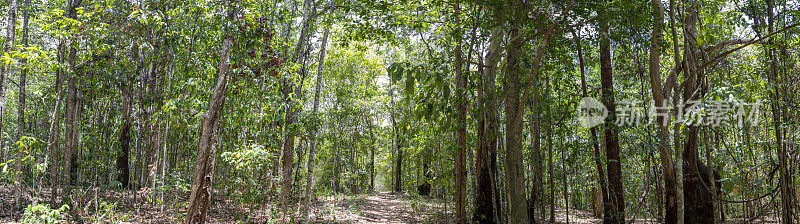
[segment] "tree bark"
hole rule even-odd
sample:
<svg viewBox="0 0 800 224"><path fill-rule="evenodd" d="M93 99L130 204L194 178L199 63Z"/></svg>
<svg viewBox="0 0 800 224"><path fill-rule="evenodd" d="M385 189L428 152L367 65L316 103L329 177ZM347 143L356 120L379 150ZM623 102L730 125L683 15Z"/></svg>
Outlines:
<svg viewBox="0 0 800 224"><path fill-rule="evenodd" d="M460 41L460 29L457 27L460 26L460 5L457 1L453 6L456 26L456 37L458 42L455 47L455 56L454 63L456 89L456 108L457 112L456 129L456 150L454 175L455 177L455 197L456 223L466 223L466 213L465 209L466 199L466 164L465 160L466 140L466 100L464 96L466 93L466 78L463 74L462 69L462 53Z"/></svg>
<svg viewBox="0 0 800 224"><path fill-rule="evenodd" d="M601 24L600 38L600 49L601 79L603 102L608 110L609 115L606 119L605 129L604 129L609 188L608 196L611 207L610 215L604 217L604 222L619 224L624 223L625 217L624 190L622 184L622 179L619 143L618 140L618 126L614 123L616 114L615 106L611 58L610 45L609 30L607 22L603 21Z"/></svg>
<svg viewBox="0 0 800 224"><path fill-rule="evenodd" d="M391 107L390 111L391 121L394 132L394 145L397 152L394 172L395 172L393 192L401 192L402 190L402 146L400 142L399 128L398 128L396 120L394 97L393 90L389 90Z"/></svg>
<svg viewBox="0 0 800 224"><path fill-rule="evenodd" d="M230 67L230 52L233 36L226 36L223 43L217 82L209 102L209 106L207 111L203 116L203 122L198 147L199 145L194 171L193 181L188 210L185 223L190 224L200 224L205 223L207 212L211 198L213 174L216 152L216 143L218 130L222 111L224 107L228 85L228 78ZM228 20L232 20L234 12L233 4L229 2Z"/></svg>

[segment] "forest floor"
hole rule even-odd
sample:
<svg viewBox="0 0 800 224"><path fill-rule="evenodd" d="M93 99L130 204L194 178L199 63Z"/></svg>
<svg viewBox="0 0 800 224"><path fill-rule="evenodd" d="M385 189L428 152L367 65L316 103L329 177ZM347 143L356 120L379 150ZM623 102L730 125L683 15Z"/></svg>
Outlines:
<svg viewBox="0 0 800 224"><path fill-rule="evenodd" d="M448 223L447 217L452 217L448 213L443 200L382 192L376 192L372 194L319 196L313 203L310 215L314 223ZM188 194L168 195L164 197L176 199L177 203L168 203L163 206L152 203L134 203L133 193L123 193L111 190L99 190L96 198L91 191L75 190L79 202L76 207L81 208L72 213L73 220L67 223L92 223L93 219L102 220L106 223L180 223L186 211ZM297 223L302 221L301 214L296 207L289 210L288 215L271 206L257 207L245 206L233 200L227 200L222 197L212 197L213 202L209 209L207 223ZM13 209L13 187L0 184L0 223L19 223L23 211ZM42 204L49 195L49 190L40 188L37 192L40 198L25 195L24 200L26 205L35 200ZM95 211L95 205L103 202L113 205L113 209L104 212L102 208ZM83 222L76 222L79 218ZM98 197L102 200L93 200Z"/></svg>
<svg viewBox="0 0 800 224"><path fill-rule="evenodd" d="M445 200L384 192L374 192L369 194L346 195L342 194L320 196L313 202L310 214L313 223L337 224L352 223L374 224L379 223L395 224L406 223L451 223L453 215L452 204L447 204ZM93 219L104 221L98 223L180 223L186 212L188 193L165 195L172 201L163 206L152 203L134 203L133 194L109 190L99 190L96 198L91 191L80 189L75 191L79 209L73 210L71 223L92 223ZM257 207L242 205L233 200L219 196L212 198L213 202L209 209L207 223L221 224L236 223L302 223L302 215L296 207L286 209L286 214L272 206ZM0 184L0 224L11 223L19 223L23 211L13 209L13 187ZM566 212L562 209L556 208L555 223L564 223L587 224L602 223L602 220L593 217L591 212L571 209L568 223ZM768 217L755 220L731 219L724 223L777 223L776 219ZM95 205L104 202L113 206L105 211L101 209L95 210ZM23 200L29 205L32 201L45 201L43 199L26 195ZM44 198L49 196L49 189L39 189L36 194ZM633 223L660 223L652 219L636 219ZM79 218L83 222L76 222ZM93 200L98 197L102 200Z"/></svg>

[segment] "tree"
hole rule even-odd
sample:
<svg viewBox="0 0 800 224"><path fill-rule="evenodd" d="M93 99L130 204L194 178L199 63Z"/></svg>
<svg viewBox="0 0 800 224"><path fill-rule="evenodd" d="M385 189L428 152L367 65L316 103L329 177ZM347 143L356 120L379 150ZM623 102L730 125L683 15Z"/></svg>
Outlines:
<svg viewBox="0 0 800 224"><path fill-rule="evenodd" d="M654 18L649 53L649 74L653 100L658 114L667 115L665 102L671 90L661 88L667 85L674 86L674 83L666 83L662 84L660 73L660 65L661 43L663 34L662 32L664 20L664 8L660 0L653 0L652 3L654 10ZM669 132L667 123L668 117L664 116L659 116L656 122L659 138L659 147L658 147L664 181L665 207L666 208L665 219L668 223L675 223L677 209L676 196L676 184L674 166L672 162L672 156L669 149ZM676 75L680 70L677 65L673 74ZM676 80L672 76L667 80Z"/></svg>
<svg viewBox="0 0 800 224"><path fill-rule="evenodd" d="M308 220L308 213L310 200L312 196L313 179L314 175L315 155L317 144L317 139L318 125L315 125L315 128L311 132L310 147L309 147L307 171L307 181L305 189L304 214L303 216ZM330 28L326 28L324 32L319 52L316 84L314 96L314 103L311 118L316 119L318 107L319 107L320 93L322 82L322 77L325 60L325 48L327 44Z"/></svg>
<svg viewBox="0 0 800 224"><path fill-rule="evenodd" d="M462 53L460 41L455 46L454 66L456 83L457 98L456 105L457 114L456 129L457 140L456 145L455 172L455 197L456 223L466 223L466 213L465 209L466 195L466 164L465 160L466 136L466 102L465 98L466 90L466 76L463 75L462 66ZM460 22L460 2L455 2L453 6L454 10L456 29L456 38L461 39L459 24Z"/></svg>
<svg viewBox="0 0 800 224"><path fill-rule="evenodd" d="M20 73L18 81L18 99L17 128L16 139L20 142L16 157L18 161L15 164L15 183L14 197L16 209L20 209L22 206L21 195L23 183L22 177L23 171L23 163L26 159L24 144L25 124L26 86L26 81L28 69L27 58L24 58L20 61L23 67ZM22 44L24 49L25 48L29 47L28 38L29 28L30 0L24 0Z"/></svg>
<svg viewBox="0 0 800 224"><path fill-rule="evenodd" d="M508 189L508 223L528 223L529 219L526 205L525 188L525 176L523 170L521 134L522 130L521 125L521 117L522 112L518 106L520 101L520 96L519 69L518 62L523 41L521 37L522 22L521 19L514 19L511 23L511 27L509 35L511 39L506 48L506 59L505 77L503 81L505 124L506 135L505 140L506 146L505 165L506 185ZM516 5L520 5L521 1L517 1Z"/></svg>
<svg viewBox="0 0 800 224"><path fill-rule="evenodd" d="M217 81L209 102L208 110L203 116L203 122L200 136L198 142L199 147L195 164L191 193L185 223L190 224L203 224L206 220L206 213L208 209L211 198L211 191L216 153L216 141L218 137L218 130L229 82L228 77L230 69L230 57L231 47L234 37L230 34L225 33L224 39L222 43L222 51L220 55L220 63L217 75ZM235 7L233 2L229 2L227 20L232 21L235 17Z"/></svg>
<svg viewBox="0 0 800 224"><path fill-rule="evenodd" d="M602 94L603 102L608 111L609 116L607 116L604 130L606 154L606 164L608 172L609 188L608 197L611 210L604 218L604 223L624 223L625 219L624 189L622 185L622 176L619 145L618 138L618 130L615 123L614 115L616 114L615 105L613 79L610 46L609 29L607 21L602 21L600 25L600 54Z"/></svg>
<svg viewBox="0 0 800 224"><path fill-rule="evenodd" d="M3 53L8 54L13 50L14 46L15 37L16 31L16 14L19 0L11 0L8 10L6 28L5 42L3 48ZM5 106L6 92L6 81L11 71L9 63L2 62L4 63L0 63L0 117L2 117ZM0 122L0 139L2 139L2 134L3 122ZM0 140L0 151L5 151L1 140Z"/></svg>
<svg viewBox="0 0 800 224"><path fill-rule="evenodd" d="M492 31L490 42L485 58L486 65L482 73L482 83L483 87L480 91L482 97L478 105L482 106L476 136L476 141L477 145L475 157L476 170L475 173L476 184L475 197L476 206L473 220L479 223L495 223L495 218L494 197L500 197L494 195L492 183L494 182L493 177L492 163L495 158L491 152L496 150L497 142L497 120L495 112L496 103L495 96L496 92L494 87L496 77L497 65L500 59L501 41L503 37L501 30L497 28Z"/></svg>

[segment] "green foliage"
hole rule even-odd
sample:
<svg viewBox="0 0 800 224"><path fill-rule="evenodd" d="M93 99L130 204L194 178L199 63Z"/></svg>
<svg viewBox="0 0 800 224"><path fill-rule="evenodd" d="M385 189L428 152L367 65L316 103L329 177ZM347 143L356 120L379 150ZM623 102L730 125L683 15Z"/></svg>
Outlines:
<svg viewBox="0 0 800 224"><path fill-rule="evenodd" d="M64 205L57 209L51 209L48 205L44 204L30 204L24 211L20 223L25 224L53 224L66 223L66 212L69 208L69 205Z"/></svg>

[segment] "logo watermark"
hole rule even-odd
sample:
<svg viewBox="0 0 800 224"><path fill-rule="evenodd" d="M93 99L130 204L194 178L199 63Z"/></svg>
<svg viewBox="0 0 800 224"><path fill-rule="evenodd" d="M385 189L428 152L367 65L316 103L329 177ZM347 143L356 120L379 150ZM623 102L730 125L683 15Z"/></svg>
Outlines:
<svg viewBox="0 0 800 224"><path fill-rule="evenodd" d="M627 126L648 125L661 121L663 126L668 126L671 113L675 118L674 122L694 126L709 126L714 127L726 124L736 125L741 128L746 122L757 126L761 121L761 102L746 103L735 99L733 100L705 100L701 101L691 100L677 105L664 101L659 108L654 101L650 101L646 107L643 101L622 101L617 104L613 122L619 126ZM579 102L576 113L577 119L581 126L588 129L604 123L609 113L608 109L599 101L590 97L585 97Z"/></svg>

